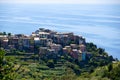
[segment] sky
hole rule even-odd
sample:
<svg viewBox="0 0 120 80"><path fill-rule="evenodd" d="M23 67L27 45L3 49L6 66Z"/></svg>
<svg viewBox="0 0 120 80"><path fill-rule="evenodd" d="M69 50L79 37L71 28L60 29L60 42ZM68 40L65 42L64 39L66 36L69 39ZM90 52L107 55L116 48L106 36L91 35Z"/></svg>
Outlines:
<svg viewBox="0 0 120 80"><path fill-rule="evenodd" d="M53 3L58 4L120 4L120 0L0 0L0 3L26 3L30 4L28 3L41 4L49 4Z"/></svg>

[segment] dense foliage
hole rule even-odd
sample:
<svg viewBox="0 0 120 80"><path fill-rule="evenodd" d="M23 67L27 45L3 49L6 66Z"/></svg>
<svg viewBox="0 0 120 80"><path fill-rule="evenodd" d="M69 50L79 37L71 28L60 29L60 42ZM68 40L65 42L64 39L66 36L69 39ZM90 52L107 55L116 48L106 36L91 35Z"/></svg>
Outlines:
<svg viewBox="0 0 120 80"><path fill-rule="evenodd" d="M15 70L13 62L11 61L12 59L8 57L6 59L5 56L5 51L2 49L0 49L0 79L3 80L12 80L16 77L15 72Z"/></svg>
<svg viewBox="0 0 120 80"><path fill-rule="evenodd" d="M85 78L92 80L93 78L99 80L120 80L120 62L115 62L117 63L112 63L111 65L111 63L105 66L96 68L93 73L90 74L86 73L82 74L79 78L82 78L82 80L87 79Z"/></svg>
<svg viewBox="0 0 120 80"><path fill-rule="evenodd" d="M2 49L0 49L0 79L3 80L42 80L87 80L85 79L94 80L111 80L109 79L115 80L119 80L120 72L120 68L119 70L120 64L117 63L115 64L112 63L114 60L112 56L108 56L104 49L100 48L96 48L98 47L94 44L92 43L86 43L86 46L87 50L90 54L90 56L84 61L80 61L71 57L69 54L61 54L63 53L57 54L52 54L48 55L44 54L42 55L38 55L36 50L36 54L32 53L27 53L24 51L19 51L14 49L12 50L6 51L7 54L4 53L6 52Z"/></svg>

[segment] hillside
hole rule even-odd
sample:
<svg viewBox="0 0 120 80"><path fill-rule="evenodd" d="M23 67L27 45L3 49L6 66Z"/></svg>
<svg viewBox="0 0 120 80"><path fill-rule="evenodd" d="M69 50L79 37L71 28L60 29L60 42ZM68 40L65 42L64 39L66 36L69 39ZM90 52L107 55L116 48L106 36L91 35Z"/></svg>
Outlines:
<svg viewBox="0 0 120 80"><path fill-rule="evenodd" d="M85 79L94 80L120 80L120 73L119 75L120 71L120 62L114 62L116 63L112 63L105 66L96 68L93 72L89 74L90 73L86 73L88 72L82 74L79 78L76 79L81 80L87 80Z"/></svg>
<svg viewBox="0 0 120 80"><path fill-rule="evenodd" d="M53 31L48 29L40 28L41 29L37 30L30 35L29 36L22 34L17 34L13 35L9 33L4 32L0 34L0 79L3 80L82 80L86 79L97 80L101 79L110 80L108 79L118 80L119 70L117 71L115 70L119 67L112 66L112 62L117 62L118 60L113 58L111 55L110 57L106 51L102 48L96 47L98 46L93 43L87 43L85 39L81 36L75 35L72 32L68 33L61 33ZM111 77L112 73L114 76Z"/></svg>
<svg viewBox="0 0 120 80"><path fill-rule="evenodd" d="M4 57L6 61L6 62L11 63L12 66L15 66L11 68L12 70L9 75L14 77L9 77L17 80L39 80L37 79L44 80L69 80L83 80L87 78L92 79L90 80L96 79L96 80L100 79L109 80L109 78L112 78L107 75L109 74L110 75L113 73L115 73L114 70L118 69L117 63L112 65L114 65L114 68L111 69L110 73L102 74L104 72L100 72L102 71L107 72L108 70L106 65L112 64L113 58L110 57L112 56L108 56L106 52L106 55L104 51L103 52L99 54L99 49L98 47L97 49L93 43L88 43L87 42L88 50L91 49L94 55L89 58L86 58L89 60L85 61L80 61L74 60L71 56L67 54L66 55L60 54L62 55L55 55L57 56L56 60L54 57L53 59L51 54L51 58L43 57L39 59L38 55L31 54L27 54L23 52L15 51L14 54L8 53ZM99 56L101 55L106 56L103 58L98 58L98 54ZM3 78L4 78L8 79L7 78L4 74ZM89 48L90 46L91 44L91 47L95 47L94 48ZM5 63L4 65L9 66L9 65ZM4 73L4 71L2 72L5 74L9 73L10 72ZM117 74L120 71L116 71ZM118 80L119 78L118 79L114 79L114 80ZM3 66L2 66L3 68L5 67ZM98 52L96 52L97 50ZM116 65L117 67L115 67ZM12 74L14 75L11 75ZM116 74L115 75L116 77Z"/></svg>

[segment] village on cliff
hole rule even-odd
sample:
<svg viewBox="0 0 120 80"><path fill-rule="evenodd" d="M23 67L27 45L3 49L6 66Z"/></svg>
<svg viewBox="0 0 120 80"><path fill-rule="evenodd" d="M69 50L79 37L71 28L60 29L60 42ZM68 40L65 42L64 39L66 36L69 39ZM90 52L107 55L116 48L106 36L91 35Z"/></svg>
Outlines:
<svg viewBox="0 0 120 80"><path fill-rule="evenodd" d="M69 32L63 33L50 30L49 29L39 28L39 30L37 30L34 32L32 32L32 34L28 36L23 34L19 34L11 35L13 34L6 35L4 34L0 35L0 44L1 44L0 46L6 50L17 49L15 50L25 51L27 53L36 53L36 51L39 55L40 57L42 54L46 54L47 57L50 54L71 54L69 55L75 59L79 59L77 60L82 61L86 60L86 56L89 57L91 53L87 52L86 47L86 43L85 38L81 37L83 36L74 35L74 33L73 32Z"/></svg>

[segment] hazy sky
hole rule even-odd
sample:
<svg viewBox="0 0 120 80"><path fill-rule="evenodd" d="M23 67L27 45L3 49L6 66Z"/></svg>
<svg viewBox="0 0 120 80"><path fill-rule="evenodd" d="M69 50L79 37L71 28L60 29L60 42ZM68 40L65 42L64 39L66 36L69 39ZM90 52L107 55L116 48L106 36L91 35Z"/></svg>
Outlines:
<svg viewBox="0 0 120 80"><path fill-rule="evenodd" d="M65 3L70 4L120 4L120 0L0 0L0 3L38 3L42 4L55 3L60 3L67 4Z"/></svg>

